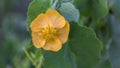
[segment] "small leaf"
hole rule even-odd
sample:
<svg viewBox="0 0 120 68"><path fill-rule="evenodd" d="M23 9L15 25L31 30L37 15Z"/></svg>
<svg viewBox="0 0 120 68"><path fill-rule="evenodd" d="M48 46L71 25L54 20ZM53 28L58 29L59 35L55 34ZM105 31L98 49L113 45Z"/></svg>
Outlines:
<svg viewBox="0 0 120 68"><path fill-rule="evenodd" d="M70 36L69 34L69 39L68 43L71 51L73 55L72 57L75 59L76 67L79 68L92 68L96 66L96 64L98 64L100 59L101 51L101 44L100 40L98 40L93 30L89 28L81 26L80 26L76 23L72 23L74 22L70 23L71 27Z"/></svg>
<svg viewBox="0 0 120 68"><path fill-rule="evenodd" d="M61 3L61 7L59 8L58 9L62 15L66 18L66 20L70 21L68 22L73 21L78 22L80 15L79 10L78 12L78 8L77 10L73 4L69 2L67 2L63 3L65 2Z"/></svg>

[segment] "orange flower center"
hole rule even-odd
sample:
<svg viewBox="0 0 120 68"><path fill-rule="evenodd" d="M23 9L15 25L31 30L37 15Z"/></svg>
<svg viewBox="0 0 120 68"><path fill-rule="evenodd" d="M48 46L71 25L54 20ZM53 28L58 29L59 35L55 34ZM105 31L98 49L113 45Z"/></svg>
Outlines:
<svg viewBox="0 0 120 68"><path fill-rule="evenodd" d="M49 26L48 24L48 26L42 29L40 33L41 33L41 37L46 40L48 41L52 41L56 35L56 31L57 31L53 26Z"/></svg>

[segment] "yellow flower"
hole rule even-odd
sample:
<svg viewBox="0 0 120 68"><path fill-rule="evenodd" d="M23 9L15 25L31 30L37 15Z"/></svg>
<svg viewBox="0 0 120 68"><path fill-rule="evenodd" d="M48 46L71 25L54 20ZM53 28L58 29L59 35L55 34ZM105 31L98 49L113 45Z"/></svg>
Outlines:
<svg viewBox="0 0 120 68"><path fill-rule="evenodd" d="M63 44L67 41L70 28L69 27L69 23L65 20L63 16L59 14L56 10L47 10L47 11L44 15L43 13L38 15L32 22L30 25L30 26L32 33L32 39L33 43L36 48L42 48L46 50L57 51L61 49L62 48L62 44Z"/></svg>

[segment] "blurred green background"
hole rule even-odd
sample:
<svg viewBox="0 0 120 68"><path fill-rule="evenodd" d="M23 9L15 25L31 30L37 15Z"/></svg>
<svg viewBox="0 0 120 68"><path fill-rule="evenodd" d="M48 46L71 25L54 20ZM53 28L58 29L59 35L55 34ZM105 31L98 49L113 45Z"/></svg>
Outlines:
<svg viewBox="0 0 120 68"><path fill-rule="evenodd" d="M0 68L29 68L30 64L31 65L29 61L26 57L26 56L23 51L23 49L28 43L30 35L29 34L27 30L27 24L26 20L27 16L27 11L28 5L31 0L0 0Z"/></svg>
<svg viewBox="0 0 120 68"><path fill-rule="evenodd" d="M27 45L29 44L29 40L30 36L28 31L27 30L27 20L26 22L27 16L27 12L28 4L33 0L0 0L0 68L31 68L29 67L34 68L31 63L26 57L26 56L23 51L23 48ZM110 32L111 30L111 37L106 45L109 45L105 47L108 51L107 59L108 57L111 63L112 63L112 67L115 68L120 68L120 0L108 0L109 9L109 13L105 18L106 21L110 23L107 23L111 25ZM109 18L109 22L108 20L107 18Z"/></svg>

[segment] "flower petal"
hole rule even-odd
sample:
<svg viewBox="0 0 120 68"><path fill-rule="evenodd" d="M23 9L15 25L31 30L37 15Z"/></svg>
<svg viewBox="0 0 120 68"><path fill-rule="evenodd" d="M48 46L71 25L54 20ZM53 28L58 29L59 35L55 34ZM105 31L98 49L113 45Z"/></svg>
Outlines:
<svg viewBox="0 0 120 68"><path fill-rule="evenodd" d="M56 51L56 52L62 48L62 44L60 40L57 38L55 38L55 39L51 41L47 41L44 47L42 48L46 50Z"/></svg>
<svg viewBox="0 0 120 68"><path fill-rule="evenodd" d="M33 43L36 48L40 48L44 46L46 41L45 40L41 38L38 32L32 32L32 39Z"/></svg>
<svg viewBox="0 0 120 68"><path fill-rule="evenodd" d="M67 41L70 29L70 26L68 22L66 20L66 25L62 28L58 30L58 38L62 41L60 42L65 43Z"/></svg>
<svg viewBox="0 0 120 68"><path fill-rule="evenodd" d="M48 25L50 22L49 18L47 18L49 17L44 14L39 14L32 22L30 26L30 27L33 32L37 32L40 31L40 28L44 28L44 27L48 26Z"/></svg>
<svg viewBox="0 0 120 68"><path fill-rule="evenodd" d="M59 29L60 28L64 27L66 22L65 21L64 17L61 15L55 10L47 10L46 14L49 18L51 22L51 26L52 24L54 27Z"/></svg>

